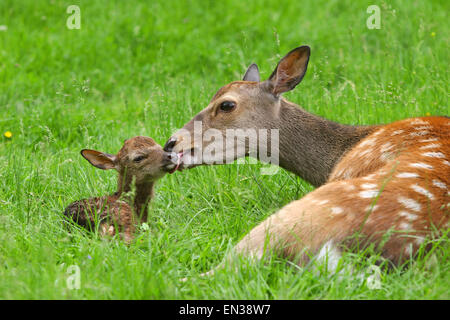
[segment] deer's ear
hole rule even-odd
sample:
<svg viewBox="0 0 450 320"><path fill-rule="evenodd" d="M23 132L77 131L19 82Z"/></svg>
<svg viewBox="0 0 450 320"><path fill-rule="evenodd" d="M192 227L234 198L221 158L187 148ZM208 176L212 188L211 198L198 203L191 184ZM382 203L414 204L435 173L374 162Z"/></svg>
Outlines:
<svg viewBox="0 0 450 320"><path fill-rule="evenodd" d="M267 81L269 90L276 96L287 91L294 89L302 80L306 72L310 54L310 48L307 46L302 46L292 50L284 57L280 60L277 66Z"/></svg>
<svg viewBox="0 0 450 320"><path fill-rule="evenodd" d="M81 150L81 154L89 163L98 168L103 170L114 169L116 166L116 156L111 154L103 153L98 151L86 149Z"/></svg>
<svg viewBox="0 0 450 320"><path fill-rule="evenodd" d="M254 63L248 67L248 68L243 78L243 81L251 81L260 82L260 76L258 66Z"/></svg>

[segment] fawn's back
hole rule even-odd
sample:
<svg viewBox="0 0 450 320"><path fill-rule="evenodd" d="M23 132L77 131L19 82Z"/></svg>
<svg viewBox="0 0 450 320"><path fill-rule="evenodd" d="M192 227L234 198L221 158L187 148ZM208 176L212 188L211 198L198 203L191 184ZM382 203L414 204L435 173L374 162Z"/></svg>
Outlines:
<svg viewBox="0 0 450 320"><path fill-rule="evenodd" d="M65 209L64 214L65 217L82 227L94 232L97 225L101 236L113 236L119 233L126 242L131 241L132 238L135 231L135 221L132 207L128 203L119 200L118 194L109 196L95 197L76 201L72 203Z"/></svg>

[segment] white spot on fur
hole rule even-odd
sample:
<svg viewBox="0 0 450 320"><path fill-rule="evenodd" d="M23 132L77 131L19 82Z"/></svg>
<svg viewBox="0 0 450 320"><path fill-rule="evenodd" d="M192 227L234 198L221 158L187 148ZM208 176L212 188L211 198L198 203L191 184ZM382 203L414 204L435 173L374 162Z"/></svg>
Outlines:
<svg viewBox="0 0 450 320"><path fill-rule="evenodd" d="M418 130L429 130L433 128L430 126L418 126L420 127L416 127L413 129Z"/></svg>
<svg viewBox="0 0 450 320"><path fill-rule="evenodd" d="M420 246L425 240L425 238L421 236L417 236L415 240L415 243Z"/></svg>
<svg viewBox="0 0 450 320"><path fill-rule="evenodd" d="M340 207L333 207L331 208L332 214L341 214L343 211L344 210Z"/></svg>
<svg viewBox="0 0 450 320"><path fill-rule="evenodd" d="M390 142L386 142L388 143L383 144L380 149L381 152L385 152L390 150L394 147Z"/></svg>
<svg viewBox="0 0 450 320"><path fill-rule="evenodd" d="M450 166L450 162L446 160L444 160L443 163L448 166Z"/></svg>
<svg viewBox="0 0 450 320"><path fill-rule="evenodd" d="M424 188L416 184L412 185L411 184L411 188L415 191L427 197L431 200L435 199L434 198L433 194Z"/></svg>
<svg viewBox="0 0 450 320"><path fill-rule="evenodd" d="M425 169L432 169L434 168L430 165L425 163L418 162L420 163L414 163L410 164L411 167Z"/></svg>
<svg viewBox="0 0 450 320"><path fill-rule="evenodd" d="M386 153L382 153L380 157L380 158L382 161L386 161L391 160L389 159L393 157L393 153L391 152L384 152Z"/></svg>
<svg viewBox="0 0 450 320"><path fill-rule="evenodd" d="M402 217L406 218L410 221L413 221L417 219L418 217L418 216L407 211L400 211L399 214Z"/></svg>
<svg viewBox="0 0 450 320"><path fill-rule="evenodd" d="M422 154L422 155L429 157L441 158L445 158L445 155L443 153L439 152L427 152Z"/></svg>
<svg viewBox="0 0 450 320"><path fill-rule="evenodd" d="M425 125L429 125L429 122L424 121L418 118L415 119L410 122L410 124Z"/></svg>
<svg viewBox="0 0 450 320"><path fill-rule="evenodd" d="M348 168L344 171L343 176L343 177L347 179L351 178L353 171L351 168Z"/></svg>
<svg viewBox="0 0 450 320"><path fill-rule="evenodd" d="M327 270L332 272L336 271L341 255L340 250L333 244L332 240L330 240L321 248L316 258L316 261L320 263L326 263L327 265Z"/></svg>
<svg viewBox="0 0 450 320"><path fill-rule="evenodd" d="M347 191L351 191L356 189L356 188L353 184L349 184L347 183L343 185L345 187Z"/></svg>
<svg viewBox="0 0 450 320"><path fill-rule="evenodd" d="M374 179L375 175L376 174L371 174L369 175L362 178L362 179L368 181L366 180L370 180Z"/></svg>
<svg viewBox="0 0 450 320"><path fill-rule="evenodd" d="M408 209L412 210L416 212L420 212L421 210L421 204L416 201L412 199L400 196L397 200L398 200L398 202L402 204Z"/></svg>
<svg viewBox="0 0 450 320"><path fill-rule="evenodd" d="M406 245L405 250L406 255L411 256L413 252L413 248L412 243L410 243Z"/></svg>
<svg viewBox="0 0 450 320"><path fill-rule="evenodd" d="M319 205L323 205L329 202L329 200L322 200L318 202Z"/></svg>
<svg viewBox="0 0 450 320"><path fill-rule="evenodd" d="M418 141L420 142L432 142L440 140L437 138L429 138L427 139L422 139Z"/></svg>
<svg viewBox="0 0 450 320"><path fill-rule="evenodd" d="M374 133L373 132L373 136L377 136L384 132L386 130L383 128L379 130Z"/></svg>
<svg viewBox="0 0 450 320"><path fill-rule="evenodd" d="M372 153L373 151L373 149L369 148L366 149L359 153L359 156L364 156Z"/></svg>
<svg viewBox="0 0 450 320"><path fill-rule="evenodd" d="M377 187L377 185L375 184L365 183L361 185L361 188L366 189L372 189Z"/></svg>
<svg viewBox="0 0 450 320"><path fill-rule="evenodd" d="M419 175L415 173L407 172L401 172L403 173L398 173L396 176L396 177L401 178L415 178L419 177Z"/></svg>
<svg viewBox="0 0 450 320"><path fill-rule="evenodd" d="M367 139L366 137L366 139L362 141L359 145L359 147L362 147L372 145L372 147L375 143L375 139L371 138L372 139Z"/></svg>
<svg viewBox="0 0 450 320"><path fill-rule="evenodd" d="M393 131L392 136L395 135L396 135L400 134L404 132L404 130L395 130L397 131Z"/></svg>
<svg viewBox="0 0 450 320"><path fill-rule="evenodd" d="M439 180L435 179L432 180L433 185L439 188L443 189L447 189L446 184Z"/></svg>
<svg viewBox="0 0 450 320"><path fill-rule="evenodd" d="M418 136L424 136L430 133L428 132L430 131L417 131L419 132L414 132L409 134L409 136L413 137Z"/></svg>
<svg viewBox="0 0 450 320"><path fill-rule="evenodd" d="M442 145L438 143L432 143L434 144L430 144L420 147L420 149L427 149L438 148Z"/></svg>
<svg viewBox="0 0 450 320"><path fill-rule="evenodd" d="M399 225L400 228L404 230L410 230L411 228L411 224L405 222L401 222Z"/></svg>
<svg viewBox="0 0 450 320"><path fill-rule="evenodd" d="M363 190L365 191L361 191L359 194L361 198L373 198L377 196L378 196L378 190Z"/></svg>
<svg viewBox="0 0 450 320"><path fill-rule="evenodd" d="M379 205L370 205L365 208L365 212L368 212L373 213L378 207L379 209Z"/></svg>

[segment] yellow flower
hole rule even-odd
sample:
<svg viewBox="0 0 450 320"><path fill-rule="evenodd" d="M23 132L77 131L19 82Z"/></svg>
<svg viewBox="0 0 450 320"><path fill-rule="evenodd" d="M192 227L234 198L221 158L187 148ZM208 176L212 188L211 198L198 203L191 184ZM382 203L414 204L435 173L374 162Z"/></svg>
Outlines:
<svg viewBox="0 0 450 320"><path fill-rule="evenodd" d="M431 32L431 37L435 37L436 35L436 33L435 32Z"/></svg>
<svg viewBox="0 0 450 320"><path fill-rule="evenodd" d="M430 116L431 115L430 112L426 112L426 116Z"/></svg>
<svg viewBox="0 0 450 320"><path fill-rule="evenodd" d="M5 137L7 138L11 138L12 137L12 133L10 131L6 131L4 134Z"/></svg>

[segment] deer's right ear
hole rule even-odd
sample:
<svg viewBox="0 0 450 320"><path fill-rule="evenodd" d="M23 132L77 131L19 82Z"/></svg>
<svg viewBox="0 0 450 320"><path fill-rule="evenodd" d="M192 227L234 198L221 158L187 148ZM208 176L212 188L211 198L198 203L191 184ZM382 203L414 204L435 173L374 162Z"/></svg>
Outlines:
<svg viewBox="0 0 450 320"><path fill-rule="evenodd" d="M116 156L105 153L100 152L95 150L83 149L81 152L81 154L89 163L98 168L103 170L114 169L116 166Z"/></svg>
<svg viewBox="0 0 450 320"><path fill-rule="evenodd" d="M243 78L243 81L251 81L260 82L260 77L259 70L256 64L254 63L248 67L248 68Z"/></svg>
<svg viewBox="0 0 450 320"><path fill-rule="evenodd" d="M287 91L294 89L302 80L306 72L310 54L310 48L307 46L302 46L292 50L284 57L280 60L277 66L269 78L266 82L269 89L275 96L277 96Z"/></svg>

